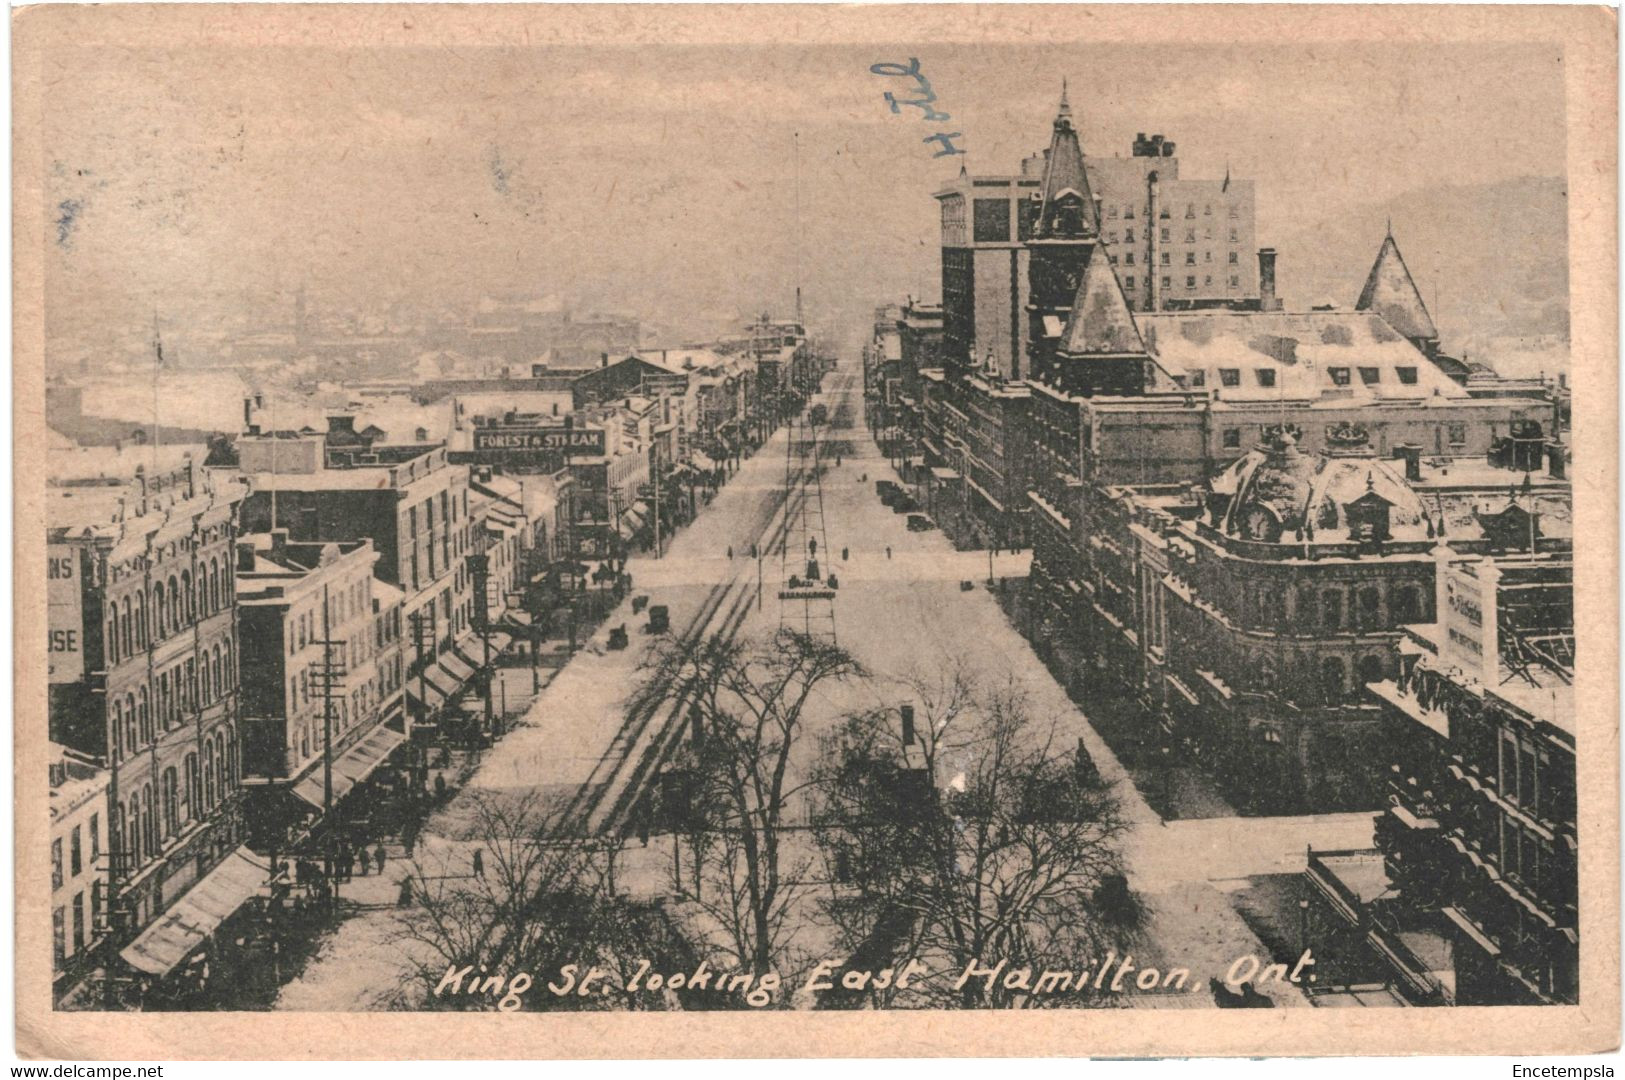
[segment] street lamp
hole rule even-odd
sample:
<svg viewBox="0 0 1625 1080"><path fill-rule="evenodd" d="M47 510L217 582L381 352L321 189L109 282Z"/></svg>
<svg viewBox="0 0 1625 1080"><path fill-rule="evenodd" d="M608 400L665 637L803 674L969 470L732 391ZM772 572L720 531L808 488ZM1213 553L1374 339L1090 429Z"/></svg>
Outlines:
<svg viewBox="0 0 1625 1080"><path fill-rule="evenodd" d="M1300 918L1300 956L1309 951L1309 941L1308 922L1310 902L1307 898L1299 898L1298 903Z"/></svg>

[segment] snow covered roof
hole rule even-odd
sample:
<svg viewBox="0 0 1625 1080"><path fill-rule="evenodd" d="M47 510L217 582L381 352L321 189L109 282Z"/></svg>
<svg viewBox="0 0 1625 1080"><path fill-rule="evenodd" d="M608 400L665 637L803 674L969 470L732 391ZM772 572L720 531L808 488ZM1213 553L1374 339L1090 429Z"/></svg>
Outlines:
<svg viewBox="0 0 1625 1080"><path fill-rule="evenodd" d="M1383 317L1394 330L1411 339L1437 340L1439 335L1391 233L1384 240L1356 305L1357 311L1373 311Z"/></svg>
<svg viewBox="0 0 1625 1080"><path fill-rule="evenodd" d="M1136 318L1147 350L1171 373L1185 375L1186 386L1204 386L1216 390L1221 401L1251 401L1332 398L1338 401L1417 400L1434 397L1467 398L1467 391L1440 371L1417 348L1374 312L1261 312L1199 311L1141 314Z"/></svg>
<svg viewBox="0 0 1625 1080"><path fill-rule="evenodd" d="M1095 244L1083 269L1072 307L1071 314L1059 351L1066 356L1109 354L1144 353L1145 346L1124 298L1121 287L1103 244Z"/></svg>

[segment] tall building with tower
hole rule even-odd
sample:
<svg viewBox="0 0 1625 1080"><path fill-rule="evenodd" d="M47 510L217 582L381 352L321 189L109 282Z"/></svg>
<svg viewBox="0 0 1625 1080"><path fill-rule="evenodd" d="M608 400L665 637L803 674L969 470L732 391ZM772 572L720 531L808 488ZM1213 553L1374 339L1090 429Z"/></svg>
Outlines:
<svg viewBox="0 0 1625 1080"><path fill-rule="evenodd" d="M1099 239L1118 275L1127 305L1134 312L1212 308L1268 308L1262 275L1267 272L1255 259L1254 182L1230 174L1218 179L1181 178L1175 141L1141 134L1133 142L1130 156L1082 156L1084 179L1092 201ZM1027 375L1029 248L1056 146L1023 160L1019 174L962 174L936 193L940 209L945 362L981 369L989 361L1008 380ZM1055 120L1073 132L1064 152L1080 145L1069 103L1064 101Z"/></svg>

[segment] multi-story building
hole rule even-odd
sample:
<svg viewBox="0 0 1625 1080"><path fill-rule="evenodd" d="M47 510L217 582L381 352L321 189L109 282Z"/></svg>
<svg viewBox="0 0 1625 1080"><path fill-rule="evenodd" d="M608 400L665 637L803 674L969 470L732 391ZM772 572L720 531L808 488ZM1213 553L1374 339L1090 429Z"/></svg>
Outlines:
<svg viewBox="0 0 1625 1080"><path fill-rule="evenodd" d="M201 471L194 458L175 468L140 470L132 477L72 478L62 471L48 491L51 739L106 768L105 901L94 908L96 933L105 933L121 961L109 967L103 989L109 1000L123 999L138 980L160 980L208 940L227 913L249 900L268 875L242 845L237 631L233 555L242 485Z"/></svg>
<svg viewBox="0 0 1625 1080"><path fill-rule="evenodd" d="M1127 304L1136 312L1209 307L1258 307L1260 300L1259 281L1252 258L1255 241L1253 182L1240 179L1205 180L1181 178L1173 141L1140 135L1128 157L1079 157L1083 176L1068 181L1087 197L1098 236L1121 280ZM1008 381L1024 378L1029 344L1029 261L1047 176L1072 167L1075 136L1061 148L1065 159L1057 162L1057 145L1024 161L1018 175L972 175L965 173L935 194L940 206L945 355L947 365L981 366L989 358ZM1063 92L1061 111L1071 129L1070 110Z"/></svg>
<svg viewBox="0 0 1625 1080"><path fill-rule="evenodd" d="M330 822L328 815L406 739L403 717L402 590L374 577L379 556L370 540L290 543L285 529L238 539L236 584L241 641L254 661L242 675L243 770L249 824L256 848L267 853L293 851L311 829Z"/></svg>
<svg viewBox="0 0 1625 1080"><path fill-rule="evenodd" d="M1174 739L1194 746L1240 804L1270 810L1374 807L1381 794L1372 764L1384 740L1379 714L1363 687L1395 674L1397 644L1405 626L1432 618L1435 571L1433 549L1443 536L1465 553L1527 552L1532 542L1543 557L1566 558L1571 546L1568 484L1550 477L1532 478L1510 498L1506 487L1520 474L1473 461L1432 468L1410 451L1388 460L1377 457L1364 431L1351 426L1333 432L1322 452L1303 453L1289 430L1273 431L1262 445L1197 489L1164 486L1087 488L1088 560L1076 617L1086 651L1106 661L1106 673L1140 696Z"/></svg>
<svg viewBox="0 0 1625 1080"><path fill-rule="evenodd" d="M62 1008L79 1005L96 966L106 962L101 950L108 928L103 909L108 897L107 867L103 849L108 815L109 771L97 760L57 744L50 745L51 901L53 957L53 998Z"/></svg>
<svg viewBox="0 0 1625 1080"><path fill-rule="evenodd" d="M1397 671L1367 687L1383 718L1387 806L1376 827L1377 851L1360 854L1377 857L1377 882L1360 891L1342 870L1349 860L1312 852L1307 876L1345 922L1359 928L1394 982L1414 1001L1476 1005L1577 1003L1578 999L1578 848L1573 677L1574 640L1572 558L1566 553L1528 552L1495 558L1465 553L1452 544L1438 547L1433 617L1406 627L1396 655Z"/></svg>
<svg viewBox="0 0 1625 1080"><path fill-rule="evenodd" d="M466 560L473 552L473 525L468 506L468 468L451 465L441 444L380 445L355 430L350 417L334 416L326 433L262 432L255 426L236 440L237 465L252 492L243 505L244 531L270 533L284 529L294 543L339 543L369 538L377 554L376 577L404 591L402 622L409 648L408 696L417 722L426 719L443 695L420 701L421 671L448 658L456 644L472 635L471 585Z"/></svg>

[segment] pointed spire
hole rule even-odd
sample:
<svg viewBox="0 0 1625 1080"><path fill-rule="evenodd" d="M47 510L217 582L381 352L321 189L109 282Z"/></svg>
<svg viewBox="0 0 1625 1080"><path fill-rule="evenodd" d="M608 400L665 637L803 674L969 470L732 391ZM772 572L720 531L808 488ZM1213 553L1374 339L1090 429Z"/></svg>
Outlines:
<svg viewBox="0 0 1625 1080"><path fill-rule="evenodd" d="M1044 239L1080 239L1096 237L1099 233L1098 212L1086 173L1082 147L1073 124L1066 83L1063 79L1062 97L1053 125L1052 141L1048 150L1038 219L1034 229L1034 237Z"/></svg>
<svg viewBox="0 0 1625 1080"><path fill-rule="evenodd" d="M1373 311L1387 321L1394 330L1413 341L1438 341L1438 332L1390 231L1381 247L1356 305L1356 311Z"/></svg>
<svg viewBox="0 0 1625 1080"><path fill-rule="evenodd" d="M1093 245L1083 270L1072 306L1070 320L1063 334L1059 353L1070 356L1144 354L1146 349L1103 244Z"/></svg>

